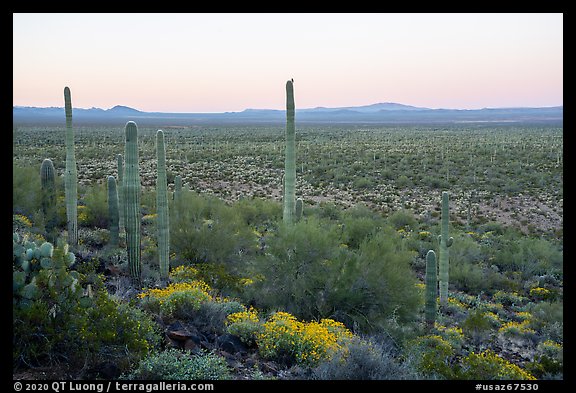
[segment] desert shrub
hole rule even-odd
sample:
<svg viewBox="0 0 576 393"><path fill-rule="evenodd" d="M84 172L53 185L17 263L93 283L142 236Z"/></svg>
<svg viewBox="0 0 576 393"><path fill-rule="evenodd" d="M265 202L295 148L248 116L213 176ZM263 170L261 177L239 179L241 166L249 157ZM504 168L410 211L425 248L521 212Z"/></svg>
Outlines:
<svg viewBox="0 0 576 393"><path fill-rule="evenodd" d="M282 205L279 203L274 201L256 198L250 199L241 199L232 206L235 211L237 211L246 225L254 227L258 227L262 226L266 227L271 226L282 218Z"/></svg>
<svg viewBox="0 0 576 393"><path fill-rule="evenodd" d="M462 370L459 379L480 380L532 380L536 379L533 375L514 364L502 358L490 350L485 350L484 352L477 354L473 352L462 360Z"/></svg>
<svg viewBox="0 0 576 393"><path fill-rule="evenodd" d="M259 352L263 357L277 360L286 364L298 363L304 365L316 365L320 360L330 358L334 352L341 348L347 339L352 338L352 333L340 323L329 319L323 319L319 322L303 322L296 319L293 315L283 312L276 312L267 319L257 337L257 341Z"/></svg>
<svg viewBox="0 0 576 393"><path fill-rule="evenodd" d="M403 209L404 210L399 210L391 214L388 220L396 230L401 229L414 229L417 223L413 213L411 211Z"/></svg>
<svg viewBox="0 0 576 393"><path fill-rule="evenodd" d="M225 322L226 328L228 333L238 336L242 342L249 346L254 346L259 335L262 332L263 328L262 324L259 318L257 310L251 307L251 308L229 314L226 318Z"/></svg>
<svg viewBox="0 0 576 393"><path fill-rule="evenodd" d="M492 247L492 256L495 264L504 270L522 272L522 279L527 279L535 275L542 275L547 274L556 275L562 273L563 254L561 249L550 241L542 238L523 237L517 238L510 236L504 236L499 240L500 244L496 247Z"/></svg>
<svg viewBox="0 0 576 393"><path fill-rule="evenodd" d="M141 300L143 307L154 312L158 312L162 315L177 318L188 318L192 316L194 312L198 311L203 303L212 299L210 292L211 288L203 281L194 280L196 281L173 283L164 288L151 288L137 295Z"/></svg>
<svg viewBox="0 0 576 393"><path fill-rule="evenodd" d="M537 344L536 352L534 360L527 365L526 369L538 378L549 379L563 379L563 344L550 340L546 340Z"/></svg>
<svg viewBox="0 0 576 393"><path fill-rule="evenodd" d="M405 346L408 359L413 363L418 371L425 377L433 379L453 379L457 372L457 368L453 365L455 358L456 352L449 342L439 335L430 334L413 339L407 342Z"/></svg>
<svg viewBox="0 0 576 393"><path fill-rule="evenodd" d="M261 280L256 281L247 292L247 302L265 309L282 309L302 319L336 318L349 326L356 324L364 331L382 330L390 318L403 322L414 319L419 302L418 295L413 289L416 279L409 265L414 253L403 250L397 233L389 228L383 228L371 237L362 241L357 250L342 247L338 235L340 228L330 223L310 217L306 220L279 229L278 234L269 240L268 254L255 260L252 277L261 276Z"/></svg>
<svg viewBox="0 0 576 393"><path fill-rule="evenodd" d="M159 352L152 353L140 362L137 367L125 376L126 379L135 380L223 380L231 378L231 373L224 358L212 352L205 352L196 355L179 351L172 348Z"/></svg>
<svg viewBox="0 0 576 393"><path fill-rule="evenodd" d="M391 345L386 345L362 339L356 336L346 341L346 345L337 350L330 359L321 361L312 371L311 379L328 380L397 380L418 379L419 377L417 373L409 362L399 360L400 356L396 352Z"/></svg>
<svg viewBox="0 0 576 393"><path fill-rule="evenodd" d="M226 329L225 323L229 315L242 311L246 308L239 302L226 299L218 299L218 298L201 303L200 307L196 313L194 313L194 318L193 322L201 331L214 333L215 334L221 334L225 333Z"/></svg>
<svg viewBox="0 0 576 393"><path fill-rule="evenodd" d="M78 215L78 224L91 227L103 228L107 229L109 224L108 221L108 212L107 189L105 185L101 184L95 184L87 187L82 200L85 207L79 208Z"/></svg>
<svg viewBox="0 0 576 393"><path fill-rule="evenodd" d="M549 302L543 301L536 303L529 303L526 308L532 315L531 326L545 338L557 342L563 342L563 302Z"/></svg>
<svg viewBox="0 0 576 393"><path fill-rule="evenodd" d="M36 212L41 210L41 196L40 171L40 164L36 167L26 166L28 167L23 167L13 164L13 214L20 214L30 216Z"/></svg>
<svg viewBox="0 0 576 393"><path fill-rule="evenodd" d="M97 275L86 276L70 268L75 260L74 255L68 251L67 245L63 244L49 252L50 244L46 243L39 248L41 255L30 258L22 258L18 245L23 245L28 249L32 244L23 239L20 244L15 240L13 272L13 340L14 348L13 355L14 365L43 365L55 363L64 359L73 366L89 366L108 359L114 359L120 368L127 368L130 362L137 360L158 344L160 340L156 325L148 315L132 306L115 301L104 288Z"/></svg>
<svg viewBox="0 0 576 393"><path fill-rule="evenodd" d="M384 225L384 220L380 217L377 216L366 207L361 205L357 205L343 214L342 221L342 242L351 248L358 249L361 243L375 233L380 228Z"/></svg>
<svg viewBox="0 0 576 393"><path fill-rule="evenodd" d="M234 276L244 269L240 255L248 255L255 250L254 235L237 210L228 206L221 200L211 197L202 197L186 191L182 196L182 206L187 207L174 213L170 221L170 234L171 250L181 259L193 264L198 268L203 263L206 270L214 269L222 273ZM225 279L218 282L210 282L218 289L225 289L228 283Z"/></svg>

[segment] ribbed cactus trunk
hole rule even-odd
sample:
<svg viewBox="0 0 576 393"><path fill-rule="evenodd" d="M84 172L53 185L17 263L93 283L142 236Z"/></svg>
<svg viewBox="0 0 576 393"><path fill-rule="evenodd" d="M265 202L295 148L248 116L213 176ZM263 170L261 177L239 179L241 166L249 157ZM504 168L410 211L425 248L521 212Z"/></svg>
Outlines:
<svg viewBox="0 0 576 393"><path fill-rule="evenodd" d="M157 199L157 232L158 248L160 276L164 279L168 279L169 269L169 214L168 201L167 180L165 158L165 151L164 134L162 130L158 130L156 136L157 158L157 179L156 183Z"/></svg>
<svg viewBox="0 0 576 393"><path fill-rule="evenodd" d="M107 180L108 190L108 204L109 220L110 242L111 245L117 246L119 242L119 200L115 176L108 176Z"/></svg>
<svg viewBox="0 0 576 393"><path fill-rule="evenodd" d="M74 145L74 133L72 125L72 109L70 88L66 87L64 89L66 124L66 154L65 177L65 196L67 220L68 240L68 244L74 246L78 243L77 205L77 174Z"/></svg>
<svg viewBox="0 0 576 393"><path fill-rule="evenodd" d="M295 220L296 222L300 221L303 215L303 200L300 198L299 197L296 201L295 210Z"/></svg>
<svg viewBox="0 0 576 393"><path fill-rule="evenodd" d="M122 155L118 153L117 158L118 181L117 184L118 195L119 211L119 223L118 225L121 232L124 228L124 220L125 212L123 188L124 168L124 160Z"/></svg>
<svg viewBox="0 0 576 393"><path fill-rule="evenodd" d="M126 239L129 269L133 282L138 285L141 279L141 253L140 246L141 228L140 205L140 181L139 168L138 145L138 130L135 122L129 120L125 127L125 163L124 184L123 188L125 208L125 221Z"/></svg>
<svg viewBox="0 0 576 393"><path fill-rule="evenodd" d="M449 236L449 197L448 192L444 191L442 195L441 224L441 234L439 237L439 243L440 247L439 252L439 278L440 302L443 306L447 303L448 297L449 269L449 249L453 242L453 238Z"/></svg>
<svg viewBox="0 0 576 393"><path fill-rule="evenodd" d="M48 240L54 243L53 232L57 222L56 207L56 197L55 174L53 163L50 159L44 159L41 165L40 171L42 195L41 196L42 210L45 220L45 228Z"/></svg>
<svg viewBox="0 0 576 393"><path fill-rule="evenodd" d="M286 137L285 156L284 190L283 201L283 221L288 224L292 224L294 220L295 210L295 183L296 175L295 152L295 110L293 86L292 81L287 81L286 86L286 113L287 119L285 137Z"/></svg>
<svg viewBox="0 0 576 393"><path fill-rule="evenodd" d="M429 327L433 326L435 322L437 313L438 278L437 273L436 253L432 250L429 250L426 256L426 264L425 287L425 318L426 322Z"/></svg>
<svg viewBox="0 0 576 393"><path fill-rule="evenodd" d="M180 175L176 175L174 179L174 197L175 205L177 206L181 203L182 193L182 178Z"/></svg>

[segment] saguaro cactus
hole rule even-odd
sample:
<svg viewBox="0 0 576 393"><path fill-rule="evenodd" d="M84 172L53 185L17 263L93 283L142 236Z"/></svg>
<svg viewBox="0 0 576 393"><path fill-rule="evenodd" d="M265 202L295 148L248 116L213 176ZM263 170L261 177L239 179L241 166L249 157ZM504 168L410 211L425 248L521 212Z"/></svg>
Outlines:
<svg viewBox="0 0 576 393"><path fill-rule="evenodd" d="M118 181L117 184L118 195L119 209L119 230L124 230L124 221L125 211L123 189L124 167L124 160L122 155L118 153L117 158Z"/></svg>
<svg viewBox="0 0 576 393"><path fill-rule="evenodd" d="M300 198L299 197L296 201L295 210L295 219L297 222L300 221L303 215L303 200Z"/></svg>
<svg viewBox="0 0 576 393"><path fill-rule="evenodd" d="M164 134L162 130L158 130L156 136L157 160L157 179L156 183L157 199L157 236L160 274L163 279L167 279L169 272L169 216L168 199L167 182L165 158L165 153Z"/></svg>
<svg viewBox="0 0 576 393"><path fill-rule="evenodd" d="M429 250L426 256L425 295L425 318L426 322L429 326L433 326L436 319L437 311L437 302L438 286L436 256L435 252L433 250Z"/></svg>
<svg viewBox="0 0 576 393"><path fill-rule="evenodd" d="M68 237L68 243L73 246L77 245L78 239L77 208L77 173L74 146L74 133L72 125L72 109L70 88L66 87L64 89L66 124L66 156L65 179L65 191Z"/></svg>
<svg viewBox="0 0 576 393"><path fill-rule="evenodd" d="M45 219L45 224L46 232L51 241L53 241L52 236L52 232L56 225L56 198L55 175L55 171L53 163L50 159L44 159L41 165L40 173L42 194L42 209Z"/></svg>
<svg viewBox="0 0 576 393"><path fill-rule="evenodd" d="M440 247L439 252L439 278L440 300L441 304L446 304L448 297L449 267L449 249L453 242L453 238L448 236L449 218L449 196L447 191L442 192L441 228L441 234L439 237L439 243Z"/></svg>
<svg viewBox="0 0 576 393"><path fill-rule="evenodd" d="M138 152L138 129L135 122L129 120L125 127L125 163L124 184L123 188L125 208L125 223L128 263L131 277L135 284L139 284L141 278L140 239L141 235L140 198L140 182Z"/></svg>
<svg viewBox="0 0 576 393"><path fill-rule="evenodd" d="M109 229L110 231L110 245L118 245L119 239L119 201L116 183L116 180L114 176L108 176L107 180L108 190Z"/></svg>
<svg viewBox="0 0 576 393"><path fill-rule="evenodd" d="M295 153L295 109L293 87L293 83L290 79L286 84L286 110L287 120L285 136L286 137L285 158L284 190L283 207L283 222L290 224L294 221L295 207L295 180L296 176Z"/></svg>
<svg viewBox="0 0 576 393"><path fill-rule="evenodd" d="M55 171L53 163L50 159L44 159L41 165L40 172L41 181L42 197L42 209L45 216L49 214L50 207L54 206L55 202Z"/></svg>
<svg viewBox="0 0 576 393"><path fill-rule="evenodd" d="M182 178L180 175L176 175L174 179L174 200L177 207L181 200L182 192Z"/></svg>

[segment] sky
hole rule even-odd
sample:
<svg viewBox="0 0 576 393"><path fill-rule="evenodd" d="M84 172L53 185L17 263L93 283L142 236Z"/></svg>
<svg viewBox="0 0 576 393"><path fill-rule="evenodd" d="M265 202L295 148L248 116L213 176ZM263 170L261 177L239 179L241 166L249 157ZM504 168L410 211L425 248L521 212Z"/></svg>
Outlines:
<svg viewBox="0 0 576 393"><path fill-rule="evenodd" d="M15 13L13 17L13 106L64 107L64 86L71 88L73 107L108 109L116 105L126 105L142 111L171 112L214 112L241 111L248 108L285 109L285 82L293 77L296 108L356 106L384 102L392 102L429 108L470 109L505 107L534 107L563 105L563 13L463 13L406 13L336 13L198 13L177 14L103 13Z"/></svg>

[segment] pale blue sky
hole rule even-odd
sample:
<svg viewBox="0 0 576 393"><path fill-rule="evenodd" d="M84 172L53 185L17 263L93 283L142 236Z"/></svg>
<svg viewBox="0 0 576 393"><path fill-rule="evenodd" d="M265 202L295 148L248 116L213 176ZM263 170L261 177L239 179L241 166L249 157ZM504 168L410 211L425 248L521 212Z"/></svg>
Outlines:
<svg viewBox="0 0 576 393"><path fill-rule="evenodd" d="M70 86L75 107L100 107L106 109L116 105L126 105L148 111L201 112L239 111L248 108L285 108L285 80L295 78L296 107L364 105L379 102L393 102L435 108L460 108L550 106L563 105L563 14L287 14L13 14L13 104L30 106L63 106L63 87Z"/></svg>

